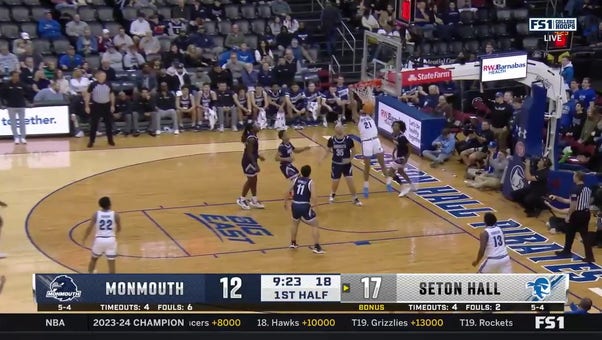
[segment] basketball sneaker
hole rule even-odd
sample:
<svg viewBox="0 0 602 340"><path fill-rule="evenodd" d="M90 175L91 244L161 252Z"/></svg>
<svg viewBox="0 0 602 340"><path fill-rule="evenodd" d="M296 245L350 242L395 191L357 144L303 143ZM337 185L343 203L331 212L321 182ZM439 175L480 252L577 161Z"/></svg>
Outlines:
<svg viewBox="0 0 602 340"><path fill-rule="evenodd" d="M329 203L334 203L335 201L335 197L334 195L330 195L329 198Z"/></svg>
<svg viewBox="0 0 602 340"><path fill-rule="evenodd" d="M393 192L394 190L393 185L392 187L392 183L388 183L387 185L386 183L386 188L388 192Z"/></svg>
<svg viewBox="0 0 602 340"><path fill-rule="evenodd" d="M310 249L316 254L324 254L325 252L322 247L318 244L317 244L313 246L310 246Z"/></svg>
<svg viewBox="0 0 602 340"><path fill-rule="evenodd" d="M364 187L363 190L363 194L365 198L368 198L369 196L369 189L368 187Z"/></svg>
<svg viewBox="0 0 602 340"><path fill-rule="evenodd" d="M242 198L238 198L236 202L243 210L249 210L251 209L246 200L247 199Z"/></svg>
<svg viewBox="0 0 602 340"><path fill-rule="evenodd" d="M0 253L0 259L3 259L7 257L8 256L4 253Z"/></svg>
<svg viewBox="0 0 602 340"><path fill-rule="evenodd" d="M265 207L261 202L257 201L252 201L252 200L248 202L248 206L252 208L259 209L264 209Z"/></svg>
<svg viewBox="0 0 602 340"><path fill-rule="evenodd" d="M290 249L297 249L298 247L297 243L295 242L291 242L289 246Z"/></svg>

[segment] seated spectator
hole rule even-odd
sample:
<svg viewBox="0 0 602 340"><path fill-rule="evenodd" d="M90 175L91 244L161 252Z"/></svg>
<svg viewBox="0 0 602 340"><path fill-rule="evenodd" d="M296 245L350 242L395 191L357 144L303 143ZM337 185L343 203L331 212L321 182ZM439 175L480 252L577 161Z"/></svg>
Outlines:
<svg viewBox="0 0 602 340"><path fill-rule="evenodd" d="M267 27L269 27L273 35L276 36L280 33L282 26L282 19L281 21L280 17L274 17L272 21L270 21Z"/></svg>
<svg viewBox="0 0 602 340"><path fill-rule="evenodd" d="M414 17L414 24L422 30L434 30L435 28L434 24L435 22L433 14L427 7L426 1L422 0L416 1L416 7Z"/></svg>
<svg viewBox="0 0 602 340"><path fill-rule="evenodd" d="M586 103L586 107L588 107L593 106L596 98L596 94L595 90L591 87L591 79L587 77L582 80L581 84L581 88L574 94L576 95L578 100Z"/></svg>
<svg viewBox="0 0 602 340"><path fill-rule="evenodd" d="M177 0L176 6L172 7L171 16L175 18L180 18L184 21L188 22L190 19L190 12L188 7L185 2L185 0Z"/></svg>
<svg viewBox="0 0 602 340"><path fill-rule="evenodd" d="M77 69L73 71L72 76L69 82L70 84L71 94L73 95L77 95L81 96L83 92L87 90L90 84L90 80L87 78L83 77L81 70Z"/></svg>
<svg viewBox="0 0 602 340"><path fill-rule="evenodd" d="M48 87L41 90L37 93L33 99L33 103L48 102L64 102L66 98L60 91L60 85L56 82L51 82Z"/></svg>
<svg viewBox="0 0 602 340"><path fill-rule="evenodd" d="M273 14L277 16L283 16L292 14L292 11L290 5L284 0L273 0L271 4L271 9Z"/></svg>
<svg viewBox="0 0 602 340"><path fill-rule="evenodd" d="M222 17L224 16L224 5L220 2L217 0L215 0L210 8L210 19L216 21L222 21Z"/></svg>
<svg viewBox="0 0 602 340"><path fill-rule="evenodd" d="M138 130L139 117L137 112L133 112L131 101L128 97L124 91L120 91L116 97L115 102L113 116L114 120L123 120L126 124L122 135L127 136L131 134L135 137L138 137L140 134Z"/></svg>
<svg viewBox="0 0 602 340"><path fill-rule="evenodd" d="M423 107L428 109L432 111L436 108L439 102L440 93L439 92L439 88L435 85L429 85L428 90L428 92L425 97Z"/></svg>
<svg viewBox="0 0 602 340"><path fill-rule="evenodd" d="M585 145L594 143L593 138L595 135L595 131L598 124L601 119L600 114L600 109L594 106L590 106L587 111L587 117L584 124L580 135L578 141L579 144L585 144Z"/></svg>
<svg viewBox="0 0 602 340"><path fill-rule="evenodd" d="M35 94L33 90L34 80L34 75L39 69L34 66L34 62L32 57L27 57L24 62L25 66L20 68L20 82L26 86L25 92L27 101L32 101Z"/></svg>
<svg viewBox="0 0 602 340"><path fill-rule="evenodd" d="M50 84L50 80L48 79L43 71L39 70L37 71L36 71L34 75L32 88L33 90L36 94L40 92L42 90L48 88Z"/></svg>
<svg viewBox="0 0 602 340"><path fill-rule="evenodd" d="M238 54L235 52L231 52L230 57L228 61L224 66L224 70L225 69L229 70L232 75L232 77L234 81L234 86L241 83L242 79L242 72L244 68L244 63L240 62L238 59Z"/></svg>
<svg viewBox="0 0 602 340"><path fill-rule="evenodd" d="M179 92L176 97L176 110L178 119L179 129L184 130L183 117L191 117L191 128L195 128L197 126L198 120L196 115L197 111L195 98L190 92L190 88L187 86L182 86Z"/></svg>
<svg viewBox="0 0 602 340"><path fill-rule="evenodd" d="M150 16L148 21L151 28L151 29L153 36L160 36L167 35L167 25L165 21L160 20L159 16L155 14L154 14Z"/></svg>
<svg viewBox="0 0 602 340"><path fill-rule="evenodd" d="M83 35L78 38L76 44L77 49L77 53L86 56L93 54L98 54L98 42L96 37L92 36L90 30L85 29Z"/></svg>
<svg viewBox="0 0 602 340"><path fill-rule="evenodd" d="M258 85L263 86L261 87L267 88L271 87L275 82L274 80L273 73L270 67L270 63L264 62L258 72Z"/></svg>
<svg viewBox="0 0 602 340"><path fill-rule="evenodd" d="M85 31L88 30L89 32L89 25L85 22L81 20L79 14L74 14L73 19L66 24L65 31L67 36L72 43L75 43L79 37L83 36Z"/></svg>
<svg viewBox="0 0 602 340"><path fill-rule="evenodd" d="M194 34L190 38L189 43L193 44L197 48L199 49L199 53L204 54L208 54L217 55L223 51L223 47L219 46L216 46L214 41L212 37L206 34L206 30L204 26L200 26Z"/></svg>
<svg viewBox="0 0 602 340"><path fill-rule="evenodd" d="M81 67L84 61L84 60L80 55L75 53L73 46L69 46L66 53L58 59L59 68L65 71L72 71L77 68Z"/></svg>
<svg viewBox="0 0 602 340"><path fill-rule="evenodd" d="M510 131L509 123L514 111L512 106L504 102L504 96L502 92L497 92L494 101L490 103L490 107L491 111L487 118L491 123L491 130L495 133L499 149L506 150L508 146L508 138Z"/></svg>
<svg viewBox="0 0 602 340"><path fill-rule="evenodd" d="M284 20L282 22L282 26L288 27L287 28L289 32L294 34L299 28L299 22L295 19L293 19L290 15L286 15Z"/></svg>
<svg viewBox="0 0 602 340"><path fill-rule="evenodd" d="M190 90L192 86L192 83L191 78L186 69L185 69L183 64L179 64L175 66L175 70L174 77L176 78L177 82L177 90L181 90L182 86L187 86Z"/></svg>
<svg viewBox="0 0 602 340"><path fill-rule="evenodd" d="M207 58L200 52L200 50L193 45L189 45L186 53L184 56L184 62L180 64L184 64L187 67L195 68L200 67L204 67L208 66L214 61Z"/></svg>
<svg viewBox="0 0 602 340"><path fill-rule="evenodd" d="M175 103L175 97L173 93L169 90L168 84L164 82L160 84L159 90L155 97L154 104L155 102L155 110L154 114L152 118L152 129L155 130L155 134L157 135L161 134L161 119L166 118L170 118L172 121L174 134L179 134L179 129L176 110Z"/></svg>
<svg viewBox="0 0 602 340"><path fill-rule="evenodd" d="M211 80L211 89L217 89L217 84L221 82L225 82L230 89L233 85L233 78L231 72L227 69L225 69L216 63L211 70L208 75Z"/></svg>
<svg viewBox="0 0 602 340"><path fill-rule="evenodd" d="M129 32L134 36L143 37L145 36L147 32L152 32L149 22L145 19L146 15L142 12L139 12L136 20L132 21Z"/></svg>
<svg viewBox="0 0 602 340"><path fill-rule="evenodd" d="M577 102L575 106L575 112L572 119L570 124L566 131L565 130L564 136L569 138L576 139L580 138L583 127L587 118L587 115L584 108L585 104L582 102Z"/></svg>
<svg viewBox="0 0 602 340"><path fill-rule="evenodd" d="M176 64L183 63L184 63L185 59L185 58L184 54L180 52L177 45L172 43L170 47L170 50L163 53L161 59L164 65L168 67L170 67Z"/></svg>
<svg viewBox="0 0 602 340"><path fill-rule="evenodd" d="M224 46L229 49L238 48L240 48L243 43L245 42L245 38L243 34L240 32L240 28L237 24L233 24L231 28L231 32L227 35L225 40L224 42Z"/></svg>
<svg viewBox="0 0 602 340"><path fill-rule="evenodd" d="M250 91L254 90L258 83L258 71L254 69L253 64L248 63L244 65L244 68L242 72L242 85Z"/></svg>
<svg viewBox="0 0 602 340"><path fill-rule="evenodd" d="M293 36L288 30L285 26L281 26L280 32L276 37L276 44L279 50L283 51L290 45L293 38Z"/></svg>
<svg viewBox="0 0 602 340"><path fill-rule="evenodd" d="M190 7L190 19L191 21L195 21L198 19L205 20L210 19L211 13L210 9L203 2L199 0L194 0L192 5Z"/></svg>
<svg viewBox="0 0 602 340"><path fill-rule="evenodd" d="M571 303L570 306L571 311L566 313L571 314L588 314L591 309L592 305L592 300L589 298L582 298L578 305L574 304L576 303Z"/></svg>
<svg viewBox="0 0 602 340"><path fill-rule="evenodd" d="M62 37L61 27L60 23L53 18L51 12L47 11L44 18L40 19L38 22L38 33L39 37L43 39L54 40L58 39Z"/></svg>
<svg viewBox="0 0 602 340"><path fill-rule="evenodd" d="M105 72L107 81L112 82L116 80L117 79L116 75L116 71L112 68L110 62L106 60L101 60L101 62L100 66L98 70Z"/></svg>
<svg viewBox="0 0 602 340"><path fill-rule="evenodd" d="M136 70L141 69L146 62L145 58L139 53L136 46L131 46L123 56L123 66L124 70Z"/></svg>
<svg viewBox="0 0 602 340"><path fill-rule="evenodd" d="M487 155L487 165L485 171L480 170L476 172L472 179L465 181L467 186L479 189L492 189L497 190L501 188L501 182L506 168L509 162L509 157L502 151L497 149L497 145L495 142L491 142L488 146Z"/></svg>
<svg viewBox="0 0 602 340"><path fill-rule="evenodd" d="M520 189L512 191L510 195L512 200L520 204L523 208L528 217L538 217L543 209L545 208L543 197L546 197L548 191L547 184L549 169L552 163L549 159L544 157L537 160L537 162L534 169L531 159L528 158L525 162L524 173L524 178L512 179L510 180L516 180L525 181L524 186ZM522 183L516 183L520 185Z"/></svg>
<svg viewBox="0 0 602 340"><path fill-rule="evenodd" d="M371 10L368 10L364 12L362 19L362 26L365 30L373 32L375 32L380 28L379 24L377 20L373 15Z"/></svg>
<svg viewBox="0 0 602 340"><path fill-rule="evenodd" d="M302 47L299 43L297 39L292 39L289 48L293 53L295 59L300 60L304 60L311 64L315 63L316 61L309 53L309 52Z"/></svg>
<svg viewBox="0 0 602 340"><path fill-rule="evenodd" d="M265 40L260 40L258 44L257 48L255 51L255 62L258 63L262 63L266 61L271 65L273 64L273 58L274 60L273 54L267 41Z"/></svg>
<svg viewBox="0 0 602 340"><path fill-rule="evenodd" d="M168 36L173 37L181 36L183 33L186 37L186 25L188 24L179 18L175 17L170 20L167 24L167 32Z"/></svg>
<svg viewBox="0 0 602 340"><path fill-rule="evenodd" d="M51 60L48 60L48 61L44 63L44 65L42 69L48 79L52 80L54 76L54 75L58 69L55 61Z"/></svg>
<svg viewBox="0 0 602 340"><path fill-rule="evenodd" d="M19 39L14 39L13 44L12 53L16 55L18 57L25 53L28 47L29 47L33 49L33 45L29 34L25 32L22 32Z"/></svg>
<svg viewBox="0 0 602 340"><path fill-rule="evenodd" d="M107 47L107 51L102 55L102 61L105 62L105 61L109 63L110 67L116 71L121 71L124 69L123 62L123 54L117 50L115 46L111 43L107 43L105 46Z"/></svg>
<svg viewBox="0 0 602 340"><path fill-rule="evenodd" d="M568 91L570 83L574 80L574 68L570 58L570 56L563 56L560 61L561 61L561 75L565 84L565 87Z"/></svg>
<svg viewBox="0 0 602 340"><path fill-rule="evenodd" d="M142 71L140 77L136 77L136 89L141 93L142 89L146 89L150 92L154 94L157 89L157 80L156 76L153 71L151 65L147 63L143 66Z"/></svg>
<svg viewBox="0 0 602 340"><path fill-rule="evenodd" d="M113 44L117 50L121 51L125 51L134 45L133 39L128 35L127 35L125 30L122 26L119 30L118 34L113 37Z"/></svg>
<svg viewBox="0 0 602 340"><path fill-rule="evenodd" d="M466 140L462 142L461 146L458 147L462 162L467 166L477 166L479 169L483 164L479 163L486 158L488 150L488 146L495 142L495 136L488 121L482 121L480 131L475 131L467 136ZM497 142L494 147L498 147Z"/></svg>
<svg viewBox="0 0 602 340"><path fill-rule="evenodd" d="M110 31L106 28L102 30L102 35L98 36L96 40L97 40L98 51L99 53L103 53L107 51L106 44L108 43L113 44L113 40L110 35Z"/></svg>
<svg viewBox="0 0 602 340"><path fill-rule="evenodd" d="M439 84L439 92L448 99L456 95L458 91L456 84L453 80L450 80Z"/></svg>
<svg viewBox="0 0 602 340"><path fill-rule="evenodd" d="M266 25L264 32L260 38L260 40L263 40L267 42L270 47L276 47L276 43L275 36L270 26L271 25Z"/></svg>
<svg viewBox="0 0 602 340"><path fill-rule="evenodd" d="M80 67L79 68L82 72L83 76L92 80L94 76L95 72L95 71L94 69L93 71L88 62L84 61Z"/></svg>
<svg viewBox="0 0 602 340"><path fill-rule="evenodd" d="M452 106L448 103L446 97L442 95L439 95L437 104L433 110L433 113L440 116L445 117L447 121L455 119L453 115L453 110Z"/></svg>
<svg viewBox="0 0 602 340"><path fill-rule="evenodd" d="M422 152L422 156L432 161L430 165L432 168L436 168L443 163L452 156L455 148L455 137L448 128L443 128L441 135L436 138L432 143L434 150L425 150Z"/></svg>
<svg viewBox="0 0 602 340"><path fill-rule="evenodd" d="M57 84L58 88L58 92L63 95L66 96L70 94L70 85L68 80L64 77L64 73L63 71L59 69L60 70L56 70L55 75L53 79L53 82Z"/></svg>
<svg viewBox="0 0 602 340"><path fill-rule="evenodd" d="M300 22L299 27L295 33L294 36L299 42L301 46L308 50L319 47L320 46L315 43L314 38L312 32L306 28L306 26L304 22Z"/></svg>
<svg viewBox="0 0 602 340"><path fill-rule="evenodd" d="M12 71L20 71L20 64L18 59L15 54L9 52L8 43L0 43L0 74L4 76L8 76Z"/></svg>
<svg viewBox="0 0 602 340"><path fill-rule="evenodd" d="M147 59L157 57L161 50L161 45L158 38L154 37L151 31L148 31L145 36L141 39L139 43L139 47L144 53Z"/></svg>
<svg viewBox="0 0 602 340"><path fill-rule="evenodd" d="M252 63L256 60L253 53L249 48L247 44L248 43L242 43L239 50L237 52L237 57L240 62L245 63Z"/></svg>
<svg viewBox="0 0 602 340"><path fill-rule="evenodd" d="M50 1L54 4L55 4L55 9L58 10L64 9L67 8L73 8L73 9L77 8L77 1L75 0L54 0Z"/></svg>
<svg viewBox="0 0 602 340"><path fill-rule="evenodd" d="M141 118L145 120L151 120L154 124L155 120L155 103L153 98L148 88L141 88L139 94L135 98L132 106L133 112L137 113L136 114L137 120L132 115L132 127L134 130L138 130L138 121ZM148 133L152 136L156 136L156 130L158 127L151 124L148 129Z"/></svg>
<svg viewBox="0 0 602 340"><path fill-rule="evenodd" d="M387 30L392 31L393 31L396 25L395 10L393 4L388 4L386 10L381 10L378 16L378 22L380 27Z"/></svg>

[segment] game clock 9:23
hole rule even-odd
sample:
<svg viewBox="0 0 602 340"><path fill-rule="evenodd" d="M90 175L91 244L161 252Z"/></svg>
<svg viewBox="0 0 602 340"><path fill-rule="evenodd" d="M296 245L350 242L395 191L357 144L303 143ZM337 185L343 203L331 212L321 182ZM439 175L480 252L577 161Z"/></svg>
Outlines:
<svg viewBox="0 0 602 340"><path fill-rule="evenodd" d="M328 287L332 285L333 281L330 276L310 275L271 275L267 276L265 275L261 278L265 286L270 286L274 288L281 287Z"/></svg>

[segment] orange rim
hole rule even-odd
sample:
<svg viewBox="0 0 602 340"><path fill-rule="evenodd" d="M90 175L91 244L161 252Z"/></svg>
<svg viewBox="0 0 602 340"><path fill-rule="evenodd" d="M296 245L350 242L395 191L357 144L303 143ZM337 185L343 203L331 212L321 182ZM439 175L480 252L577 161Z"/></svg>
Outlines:
<svg viewBox="0 0 602 340"><path fill-rule="evenodd" d="M374 79L372 80L359 82L355 84L352 85L352 87L356 89L368 87L369 86L374 87L378 87L382 86L382 80L378 79Z"/></svg>

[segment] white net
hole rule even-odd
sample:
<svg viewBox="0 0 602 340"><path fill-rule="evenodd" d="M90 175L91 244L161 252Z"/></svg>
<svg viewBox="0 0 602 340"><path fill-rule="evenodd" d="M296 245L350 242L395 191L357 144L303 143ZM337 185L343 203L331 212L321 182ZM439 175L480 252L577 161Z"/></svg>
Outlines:
<svg viewBox="0 0 602 340"><path fill-rule="evenodd" d="M351 87L353 92L358 96L363 103L374 102L374 88L379 86L379 80L373 80L369 81L360 82L355 84Z"/></svg>

